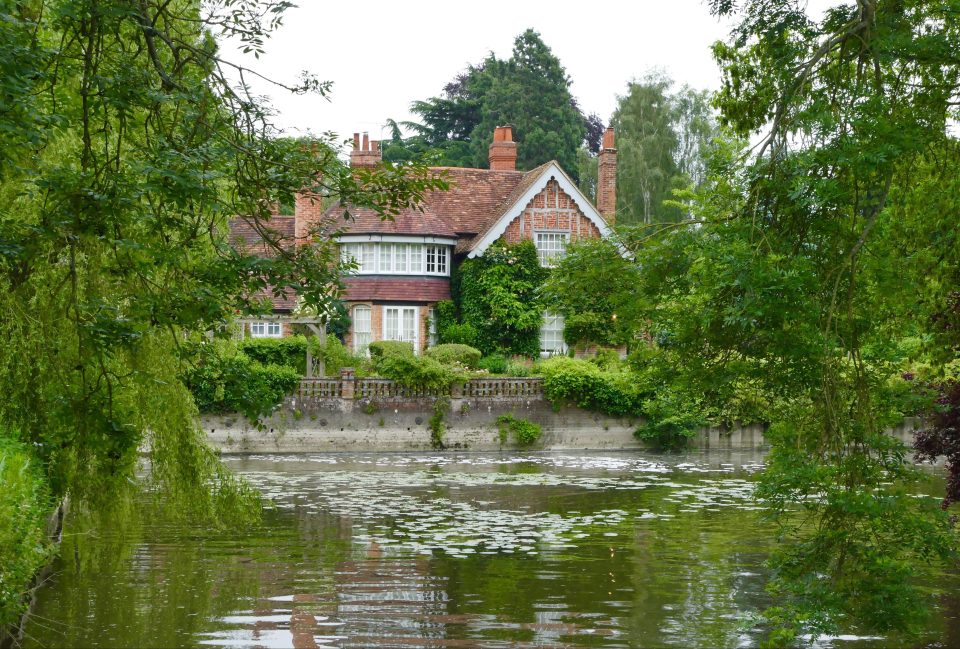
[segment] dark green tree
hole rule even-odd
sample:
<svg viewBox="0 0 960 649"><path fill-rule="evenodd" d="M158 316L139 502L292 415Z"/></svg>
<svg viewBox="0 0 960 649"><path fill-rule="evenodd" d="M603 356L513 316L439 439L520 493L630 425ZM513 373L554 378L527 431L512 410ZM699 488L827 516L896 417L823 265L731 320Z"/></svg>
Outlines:
<svg viewBox="0 0 960 649"><path fill-rule="evenodd" d="M578 176L577 151L584 144L590 124L591 146L598 147L598 128L584 116L569 90L570 81L561 63L535 31L528 30L516 38L511 58L499 60L492 53L479 65L471 66L445 87L442 96L414 102L411 111L420 116L421 121L401 124L414 133L409 139L395 138L385 150L385 159L400 160L432 152L439 164L485 168L488 163L488 150L496 125L511 124L518 147L517 169L527 170L554 158L573 176Z"/></svg>

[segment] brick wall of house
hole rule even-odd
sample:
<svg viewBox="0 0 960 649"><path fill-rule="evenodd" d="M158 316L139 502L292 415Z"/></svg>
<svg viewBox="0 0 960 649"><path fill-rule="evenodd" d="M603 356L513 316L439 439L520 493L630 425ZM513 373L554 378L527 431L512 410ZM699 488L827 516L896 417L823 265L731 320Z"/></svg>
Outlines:
<svg viewBox="0 0 960 649"><path fill-rule="evenodd" d="M389 305L376 304L366 301L346 302L349 313L352 319L354 307L360 305L370 306L371 310L371 341L382 340L383 328L384 307ZM419 319L418 323L420 351L427 349L428 333L428 313L433 304L419 305ZM353 331L352 324L350 330L345 334L344 343L348 350L353 351Z"/></svg>
<svg viewBox="0 0 960 649"><path fill-rule="evenodd" d="M322 201L321 196L304 192L299 192L295 198L295 234L296 240L299 245L306 243L306 237L311 230L316 228L318 224L322 221Z"/></svg>
<svg viewBox="0 0 960 649"><path fill-rule="evenodd" d="M504 236L508 243L516 243L524 239L534 239L534 231L541 230L566 231L570 233L570 243L580 239L601 237L598 228L586 217L572 198L561 189L556 180L551 180L544 189L533 198L522 213L507 226Z"/></svg>

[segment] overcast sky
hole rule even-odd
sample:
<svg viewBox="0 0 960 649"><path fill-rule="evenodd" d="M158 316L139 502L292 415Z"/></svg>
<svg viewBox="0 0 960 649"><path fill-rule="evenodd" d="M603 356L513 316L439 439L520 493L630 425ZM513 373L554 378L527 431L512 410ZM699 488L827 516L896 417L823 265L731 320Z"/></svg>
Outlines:
<svg viewBox="0 0 960 649"><path fill-rule="evenodd" d="M408 108L412 101L439 95L444 85L469 64L481 61L491 51L501 58L509 58L515 37L529 27L535 29L563 64L573 83L571 89L585 113L596 112L606 123L628 81L656 67L665 71L679 83L716 90L720 75L708 49L713 42L726 37L730 26L710 16L706 3L696 0L615 2L606 0L563 1L487 0L478 3L382 1L378 0L327 2L300 0L301 6L287 12L284 25L268 42L265 55L249 64L268 77L293 83L303 69L311 71L320 79L334 82L330 101L317 97L296 97L260 84L257 92L269 95L279 114L277 121L289 133L333 131L345 138L356 131L368 131L372 139L386 139L386 119L411 120Z"/></svg>

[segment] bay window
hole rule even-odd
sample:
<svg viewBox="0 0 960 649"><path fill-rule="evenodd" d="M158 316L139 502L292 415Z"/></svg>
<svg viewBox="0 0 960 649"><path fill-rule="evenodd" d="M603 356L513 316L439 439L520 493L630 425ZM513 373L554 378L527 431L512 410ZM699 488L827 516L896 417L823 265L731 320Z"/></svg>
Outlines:
<svg viewBox="0 0 960 649"><path fill-rule="evenodd" d="M354 243L341 243L341 256L344 261L356 261L356 274L389 274L450 276L452 246L440 244L375 242Z"/></svg>

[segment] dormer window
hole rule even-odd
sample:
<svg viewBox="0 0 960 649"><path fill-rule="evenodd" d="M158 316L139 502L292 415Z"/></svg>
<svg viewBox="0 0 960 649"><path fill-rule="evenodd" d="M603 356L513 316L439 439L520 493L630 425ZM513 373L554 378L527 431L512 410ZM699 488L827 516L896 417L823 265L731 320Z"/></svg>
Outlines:
<svg viewBox="0 0 960 649"><path fill-rule="evenodd" d="M569 239L569 232L561 232L539 231L535 233L535 242L541 266L550 268L556 266L557 262L565 255L566 249Z"/></svg>

